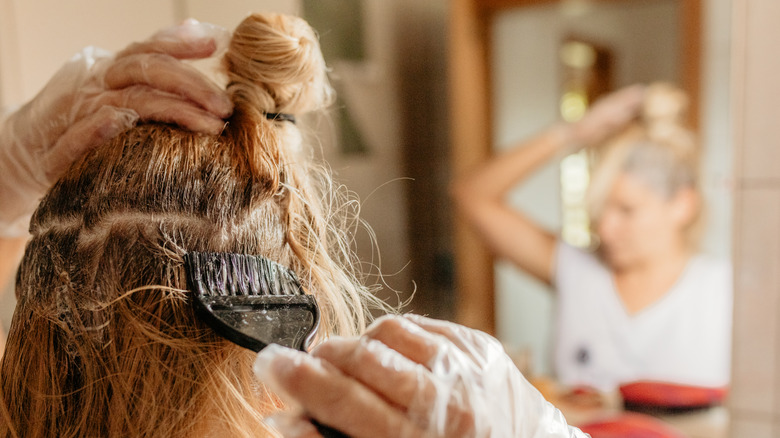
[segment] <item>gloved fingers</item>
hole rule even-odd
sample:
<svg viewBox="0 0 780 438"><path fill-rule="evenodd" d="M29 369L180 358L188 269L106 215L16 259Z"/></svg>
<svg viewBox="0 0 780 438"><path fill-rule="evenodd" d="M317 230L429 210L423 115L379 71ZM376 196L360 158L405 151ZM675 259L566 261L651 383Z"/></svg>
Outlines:
<svg viewBox="0 0 780 438"><path fill-rule="evenodd" d="M157 41L170 41L213 40L217 46L217 51L225 49L231 40L232 34L225 28L210 23L200 22L193 18L189 18L182 21L179 25L160 30L151 37L150 40Z"/></svg>
<svg viewBox="0 0 780 438"><path fill-rule="evenodd" d="M411 399L404 405L408 410L408 415L414 423L437 436L445 437L470 436L475 429L475 403L480 401L474 398L473 391L482 388L482 370L471 356L445 336L413 322L411 318L398 316L383 316L371 325L364 336L379 341L388 348L426 368L425 378L414 381L408 379L406 388L412 387L403 395ZM452 328L446 322L441 326L430 323L429 327L447 334L453 333ZM461 342L467 337L462 335L452 337ZM417 393L414 392L413 385L417 385ZM396 383L399 387L403 387L401 383ZM467 332L473 331L462 327Z"/></svg>
<svg viewBox="0 0 780 438"><path fill-rule="evenodd" d="M456 327L459 334L455 335L451 330L429 325L430 330L419 325L407 316L388 315L377 319L367 330L365 336L380 341L390 348L400 353L413 361L423 365L430 370L435 366L448 365L456 365L470 368L474 366L482 348L493 348L494 344L489 342L492 338L486 335L477 340L473 337L480 332L461 327ZM449 334L450 338L443 334Z"/></svg>
<svg viewBox="0 0 780 438"><path fill-rule="evenodd" d="M302 415L289 412L280 412L264 419L264 423L278 432L285 438L320 438L321 436L316 429L308 417Z"/></svg>
<svg viewBox="0 0 780 438"><path fill-rule="evenodd" d="M388 403L357 380L345 375L335 367L320 359L298 351L274 345L271 345L262 350L258 355L254 368L256 374L267 386L284 400L296 403L312 417L324 424L338 429L354 438L362 438L421 437L421 433L402 412Z"/></svg>
<svg viewBox="0 0 780 438"><path fill-rule="evenodd" d="M138 114L141 121L152 121L175 124L188 130L215 135L219 134L224 129L225 121L190 101L175 95L141 85L137 85L118 90L113 90L102 93L96 100L82 110L87 115L101 106L107 105L132 109Z"/></svg>
<svg viewBox="0 0 780 438"><path fill-rule="evenodd" d="M178 59L199 59L211 56L217 48L216 42L210 39L198 39L189 41L151 41L153 40L132 43L128 47L117 53L116 57L119 58L141 53L154 53L167 54Z"/></svg>
<svg viewBox="0 0 780 438"><path fill-rule="evenodd" d="M505 350L499 341L493 337L483 332L469 329L463 326L452 323L448 321L437 320L414 314L407 314L403 316L427 331L442 336L448 340L462 352L467 354L471 360L482 366L486 365L485 362L497 354L502 356L505 355Z"/></svg>
<svg viewBox="0 0 780 438"><path fill-rule="evenodd" d="M414 403L425 405L434 400L436 395L436 388L430 371L420 364L414 362L383 344L379 341L365 338L331 338L312 351L312 355L325 360L339 369L342 373L359 381L391 403L406 410Z"/></svg>
<svg viewBox="0 0 780 438"><path fill-rule="evenodd" d="M87 152L111 139L135 125L140 115L131 109L108 106L103 106L95 112L87 116L70 126L58 139L54 146L47 151L44 159L47 183L54 181L64 173L72 162Z"/></svg>
<svg viewBox="0 0 780 438"><path fill-rule="evenodd" d="M412 361L430 368L430 363L442 353L444 339L425 330L413 322L403 317L392 315L386 315L374 321L365 332L364 336L381 342L390 348L398 352Z"/></svg>
<svg viewBox="0 0 780 438"><path fill-rule="evenodd" d="M196 103L219 118L227 118L232 112L234 106L225 92L195 68L169 55L156 53L138 53L117 58L107 70L104 81L107 88L115 90L137 85L144 85L183 97Z"/></svg>
<svg viewBox="0 0 780 438"><path fill-rule="evenodd" d="M646 86L642 84L637 84L625 87L606 96L596 101L591 110L595 113L602 113L606 115L610 115L614 118L620 118L629 119L636 116L640 108L645 96Z"/></svg>
<svg viewBox="0 0 780 438"><path fill-rule="evenodd" d="M229 33L224 29L205 23L200 23L194 20L187 20L181 24L158 32L146 41L132 43L128 47L117 53L117 58L140 53L160 53L167 54L179 59L197 59L211 56L220 45L225 45L225 41L229 38Z"/></svg>
<svg viewBox="0 0 780 438"><path fill-rule="evenodd" d="M644 98L646 86L638 84L623 88L597 101L580 121L575 124L575 134L576 139L586 144L596 144L602 141L638 116Z"/></svg>

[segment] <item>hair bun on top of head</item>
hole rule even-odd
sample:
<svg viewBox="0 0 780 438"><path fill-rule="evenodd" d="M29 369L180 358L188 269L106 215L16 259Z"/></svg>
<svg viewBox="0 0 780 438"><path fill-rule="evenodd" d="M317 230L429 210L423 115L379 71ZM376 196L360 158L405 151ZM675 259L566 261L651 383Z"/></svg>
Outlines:
<svg viewBox="0 0 780 438"><path fill-rule="evenodd" d="M241 110L254 109L266 113L300 114L324 108L332 102L334 94L327 78L327 70L315 32L305 21L297 17L277 14L253 14L243 20L235 30L224 58L224 63L229 80L227 90L237 108Z"/></svg>
<svg viewBox="0 0 780 438"><path fill-rule="evenodd" d="M671 84L662 82L656 82L647 86L642 109L643 117L648 121L673 121L682 123L687 113L689 105L689 100L684 91Z"/></svg>
<svg viewBox="0 0 780 438"><path fill-rule="evenodd" d="M676 153L682 155L696 155L696 144L693 134L686 126L686 118L689 106L689 99L685 92L677 87L668 83L658 82L649 85L646 90L642 110L642 121L646 131L648 139L653 142L673 148Z"/></svg>

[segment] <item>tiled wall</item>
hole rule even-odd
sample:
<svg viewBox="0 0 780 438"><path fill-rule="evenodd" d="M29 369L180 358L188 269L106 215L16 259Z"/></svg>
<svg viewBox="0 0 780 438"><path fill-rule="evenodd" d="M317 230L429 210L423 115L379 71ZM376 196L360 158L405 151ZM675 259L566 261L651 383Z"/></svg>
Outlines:
<svg viewBox="0 0 780 438"><path fill-rule="evenodd" d="M780 58L777 46L780 36L777 21L780 17L780 3L776 0L734 0L733 35L732 105L735 124L735 214L734 233L735 311L733 376L733 390L730 402L732 413L731 437L767 438L780 436L780 80L777 75L780 70Z"/></svg>

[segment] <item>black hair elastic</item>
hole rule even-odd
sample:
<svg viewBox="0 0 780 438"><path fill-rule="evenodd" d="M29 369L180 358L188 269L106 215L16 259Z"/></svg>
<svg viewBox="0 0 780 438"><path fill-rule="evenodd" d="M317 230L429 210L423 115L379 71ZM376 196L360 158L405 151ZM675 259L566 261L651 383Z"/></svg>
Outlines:
<svg viewBox="0 0 780 438"><path fill-rule="evenodd" d="M265 115L266 118L273 121L287 121L293 123L297 123L294 115L287 113L274 113L266 112Z"/></svg>

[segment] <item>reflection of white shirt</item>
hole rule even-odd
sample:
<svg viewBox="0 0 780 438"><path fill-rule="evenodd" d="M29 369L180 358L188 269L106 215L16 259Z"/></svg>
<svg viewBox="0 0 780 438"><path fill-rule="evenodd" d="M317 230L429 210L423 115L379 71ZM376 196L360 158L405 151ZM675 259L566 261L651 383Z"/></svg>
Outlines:
<svg viewBox="0 0 780 438"><path fill-rule="evenodd" d="M729 264L703 255L694 256L676 283L661 299L634 315L628 314L617 292L611 273L596 256L560 242L557 247L555 281L558 297L558 307L555 358L556 373L561 382L568 385L584 384L607 391L623 383L641 380L648 380L708 387L724 386L729 382L730 365L732 290L731 270Z"/></svg>

